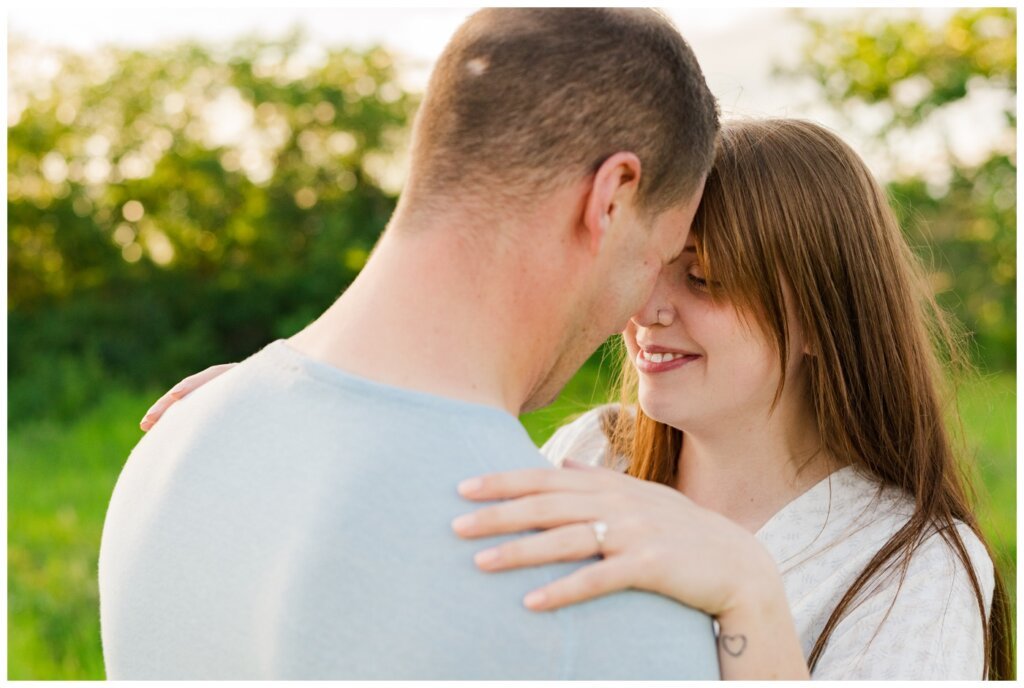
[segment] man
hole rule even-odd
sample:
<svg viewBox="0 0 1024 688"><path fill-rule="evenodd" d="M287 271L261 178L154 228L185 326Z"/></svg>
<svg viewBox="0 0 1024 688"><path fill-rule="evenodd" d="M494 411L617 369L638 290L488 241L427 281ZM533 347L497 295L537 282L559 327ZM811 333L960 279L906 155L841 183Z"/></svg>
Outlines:
<svg viewBox="0 0 1024 688"><path fill-rule="evenodd" d="M552 612L536 613L522 606L523 594L584 564L580 562L487 575L475 568L471 555L488 544L456 538L449 523L470 508L454 489L459 480L485 472L546 465L515 416L548 404L595 347L622 328L650 293L660 269L681 252L709 168L718 124L716 106L691 51L670 23L653 11L604 9L487 9L475 14L457 31L436 65L414 125L410 177L391 221L362 273L330 308L299 334L270 345L176 405L134 450L116 485L105 523L99 563L102 637L109 678L652 679L718 677L711 619L662 596L630 590Z"/></svg>

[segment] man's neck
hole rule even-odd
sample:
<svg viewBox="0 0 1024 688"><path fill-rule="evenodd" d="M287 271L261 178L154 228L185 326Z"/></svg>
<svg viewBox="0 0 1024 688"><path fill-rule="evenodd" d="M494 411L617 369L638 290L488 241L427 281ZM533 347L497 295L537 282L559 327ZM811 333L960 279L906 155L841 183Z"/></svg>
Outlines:
<svg viewBox="0 0 1024 688"><path fill-rule="evenodd" d="M550 313L545 311L538 271L527 265L514 244L505 246L496 238L475 242L466 239L466 234L443 227L404 227L392 225L381 240L367 265L345 293L319 318L288 341L301 352L367 379L446 397L498 407L516 416L547 366L553 343Z"/></svg>

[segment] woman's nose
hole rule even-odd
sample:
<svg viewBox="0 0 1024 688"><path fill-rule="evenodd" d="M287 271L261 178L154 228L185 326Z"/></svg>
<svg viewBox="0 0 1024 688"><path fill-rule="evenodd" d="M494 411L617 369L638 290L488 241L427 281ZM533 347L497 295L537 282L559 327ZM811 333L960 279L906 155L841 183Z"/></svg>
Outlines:
<svg viewBox="0 0 1024 688"><path fill-rule="evenodd" d="M649 328L656 325L667 326L671 325L676 319L675 309L665 295L664 284L660 277L651 296L641 309L632 319L638 326Z"/></svg>

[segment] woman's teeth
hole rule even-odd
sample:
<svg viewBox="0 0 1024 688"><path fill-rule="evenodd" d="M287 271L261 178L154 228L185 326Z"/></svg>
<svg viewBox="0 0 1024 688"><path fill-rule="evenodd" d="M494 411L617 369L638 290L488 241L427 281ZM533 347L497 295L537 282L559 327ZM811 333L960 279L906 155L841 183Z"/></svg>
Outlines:
<svg viewBox="0 0 1024 688"><path fill-rule="evenodd" d="M649 353L642 350L639 353L639 358L655 363L667 362L685 357L687 354L675 353Z"/></svg>

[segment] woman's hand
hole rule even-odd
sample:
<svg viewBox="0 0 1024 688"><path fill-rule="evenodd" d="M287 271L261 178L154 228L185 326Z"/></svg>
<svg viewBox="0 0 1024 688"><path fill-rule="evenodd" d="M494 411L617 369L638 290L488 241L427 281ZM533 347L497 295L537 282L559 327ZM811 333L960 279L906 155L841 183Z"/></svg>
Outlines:
<svg viewBox="0 0 1024 688"><path fill-rule="evenodd" d="M149 409L140 423L140 427L144 431L151 429L167 409L176 402L183 398L196 389L235 366L238 363L226 363L212 366L199 373L187 377L178 383L166 393Z"/></svg>
<svg viewBox="0 0 1024 688"><path fill-rule="evenodd" d="M771 556L748 531L717 513L698 506L678 491L664 485L643 481L614 471L566 462L568 470L526 469L472 478L459 484L460 495L475 501L508 500L456 518L451 525L461 537L472 538L537 529L543 530L476 554L475 561L483 571L496 571L603 555L601 559L526 595L524 604L535 611L554 609L626 588L637 588L663 594L717 618L720 673L724 679L808 679L809 674L778 570ZM602 545L598 545L596 522L606 526Z"/></svg>
<svg viewBox="0 0 1024 688"><path fill-rule="evenodd" d="M457 518L451 526L460 537L472 538L537 529L544 531L478 553L474 559L481 570L492 571L583 559L602 553L604 558L527 595L523 603L534 610L553 609L629 587L661 593L714 616L728 613L743 601L756 599L765 582L779 577L771 556L747 531L717 513L699 507L675 489L605 469L569 464L569 470L530 469L493 474L465 481L458 487L461 495L474 501L509 500ZM597 521L608 526L600 552L593 525Z"/></svg>

